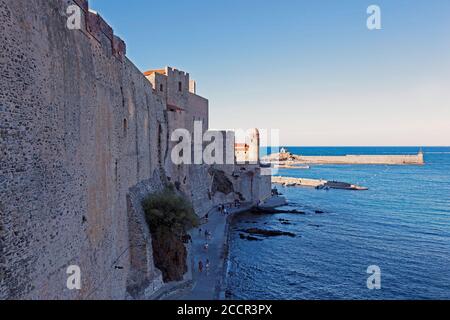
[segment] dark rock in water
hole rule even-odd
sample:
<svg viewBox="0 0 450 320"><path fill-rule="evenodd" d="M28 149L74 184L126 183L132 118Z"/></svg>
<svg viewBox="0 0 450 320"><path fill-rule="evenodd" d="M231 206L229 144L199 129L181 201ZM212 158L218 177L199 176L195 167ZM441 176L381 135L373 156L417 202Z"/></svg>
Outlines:
<svg viewBox="0 0 450 320"><path fill-rule="evenodd" d="M256 228L249 228L251 229L241 230L244 232L251 234L264 236L268 237L283 236L296 237L296 235L292 233L288 232L285 232L277 230L267 230Z"/></svg>
<svg viewBox="0 0 450 320"><path fill-rule="evenodd" d="M318 214L323 214L326 213L320 210L316 210L315 213Z"/></svg>
<svg viewBox="0 0 450 320"><path fill-rule="evenodd" d="M251 211L252 213L257 214L305 214L305 212L297 210L283 210L272 208L253 208Z"/></svg>
<svg viewBox="0 0 450 320"><path fill-rule="evenodd" d="M262 241L262 239L259 239L255 237L245 235L241 233L240 235L239 233L239 235L242 240L255 241Z"/></svg>
<svg viewBox="0 0 450 320"><path fill-rule="evenodd" d="M290 220L284 219L279 219L277 220L281 222L281 224L286 225L294 225Z"/></svg>

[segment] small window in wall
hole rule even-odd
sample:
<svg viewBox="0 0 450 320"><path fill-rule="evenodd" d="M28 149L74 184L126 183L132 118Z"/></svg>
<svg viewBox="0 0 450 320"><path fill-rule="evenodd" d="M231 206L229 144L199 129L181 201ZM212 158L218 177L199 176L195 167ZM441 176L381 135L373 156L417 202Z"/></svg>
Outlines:
<svg viewBox="0 0 450 320"><path fill-rule="evenodd" d="M182 90L182 82L178 82L178 89L180 93Z"/></svg>
<svg viewBox="0 0 450 320"><path fill-rule="evenodd" d="M164 87L163 84L160 84L160 88L159 88L162 93L164 91Z"/></svg>

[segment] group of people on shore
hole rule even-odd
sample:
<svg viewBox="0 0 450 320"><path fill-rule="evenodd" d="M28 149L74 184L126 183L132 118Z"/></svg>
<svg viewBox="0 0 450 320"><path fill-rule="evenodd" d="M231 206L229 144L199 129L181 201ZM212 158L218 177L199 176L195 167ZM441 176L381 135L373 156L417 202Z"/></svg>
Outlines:
<svg viewBox="0 0 450 320"><path fill-rule="evenodd" d="M230 213L229 212L227 208L227 205L224 204L220 204L218 208L219 212L220 212L226 216ZM234 205L234 208L240 208L241 206L241 201L238 199L236 199L232 205L231 202L228 206L229 209L233 208L233 205Z"/></svg>
<svg viewBox="0 0 450 320"><path fill-rule="evenodd" d="M210 263L209 259L206 259L205 267L207 275L209 273ZM199 262L199 272L202 273L203 271L203 262L201 259Z"/></svg>
<svg viewBox="0 0 450 320"><path fill-rule="evenodd" d="M205 252L207 253L208 251L209 246L209 242L212 238L212 233L207 229L204 230L204 234L203 231L200 227L199 232L199 236L203 236L203 233L205 238L205 243L203 247ZM204 268L206 269L206 273L208 274L210 266L210 262L208 258L207 260L206 258L205 265L202 260L199 260L198 267L199 273L202 273Z"/></svg>
<svg viewBox="0 0 450 320"><path fill-rule="evenodd" d="M226 216L230 213L229 208L230 210L233 206L236 208L240 208L241 204L240 200L235 200L233 204L220 204L218 207L218 211L225 216ZM205 240L204 247L203 245L203 250L207 253L208 253L209 247L209 241L211 241L212 237L212 233L207 229L205 229L199 228L199 236L202 237L204 236ZM208 258L204 263L202 259L200 259L198 263L198 269L199 273L203 273L204 268L205 270L207 275L208 275L210 267L210 261ZM209 221L209 214L206 214L204 218L205 222L208 223Z"/></svg>
<svg viewBox="0 0 450 320"><path fill-rule="evenodd" d="M224 206L226 205L221 204L220 206L219 204L219 212L226 216L227 216L229 212L228 213L228 209Z"/></svg>

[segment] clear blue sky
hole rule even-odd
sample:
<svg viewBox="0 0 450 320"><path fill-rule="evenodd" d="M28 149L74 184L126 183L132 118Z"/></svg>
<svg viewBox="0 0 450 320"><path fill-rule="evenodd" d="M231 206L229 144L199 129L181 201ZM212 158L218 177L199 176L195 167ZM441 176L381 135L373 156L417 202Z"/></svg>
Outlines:
<svg viewBox="0 0 450 320"><path fill-rule="evenodd" d="M128 57L143 71L168 65L188 71L197 82L198 93L210 99L211 128L244 128L253 127L281 129L281 143L287 145L450 145L450 1L446 0L341 0L282 0L278 1L260 0L90 0L91 8L98 11L127 43ZM369 31L366 27L366 8L372 4L380 5L382 12L382 31Z"/></svg>

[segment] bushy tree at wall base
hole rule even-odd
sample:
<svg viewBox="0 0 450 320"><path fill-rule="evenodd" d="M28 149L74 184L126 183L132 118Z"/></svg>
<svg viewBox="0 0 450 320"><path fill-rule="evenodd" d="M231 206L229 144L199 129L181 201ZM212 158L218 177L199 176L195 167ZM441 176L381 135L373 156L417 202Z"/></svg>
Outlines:
<svg viewBox="0 0 450 320"><path fill-rule="evenodd" d="M183 279L183 275L187 272L187 251L182 239L186 235L188 230L199 225L199 220L190 202L185 198L177 193L173 187L167 187L163 191L152 194L143 201L143 206L147 222L151 232L155 266L162 271L164 282L179 281Z"/></svg>

